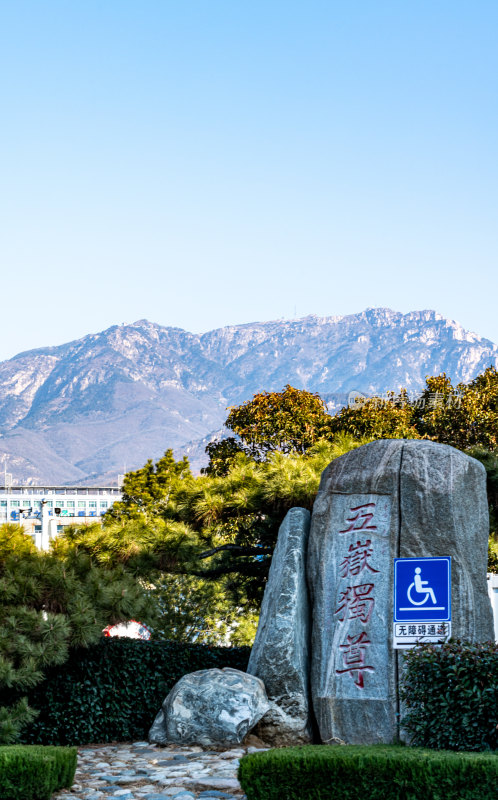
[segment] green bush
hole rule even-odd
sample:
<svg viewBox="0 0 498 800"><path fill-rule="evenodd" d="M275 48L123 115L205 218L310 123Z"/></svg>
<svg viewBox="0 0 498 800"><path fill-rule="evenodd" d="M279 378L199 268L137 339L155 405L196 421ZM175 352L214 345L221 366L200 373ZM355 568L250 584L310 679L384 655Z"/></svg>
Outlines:
<svg viewBox="0 0 498 800"><path fill-rule="evenodd" d="M397 746L344 746L313 745L302 747L275 749L242 757L239 768L239 780L249 800L355 800L363 798L370 800L496 800L498 780L498 756L490 754L442 752Z"/></svg>
<svg viewBox="0 0 498 800"><path fill-rule="evenodd" d="M407 711L401 724L411 737L413 744L438 749L481 751L498 749L498 643L473 644L456 640L440 646L426 644L408 651L405 657L405 668L401 693Z"/></svg>
<svg viewBox="0 0 498 800"><path fill-rule="evenodd" d="M49 800L54 791L65 788L70 788L74 779L77 760L77 752L75 748L30 746L15 745L0 747L0 796L2 800Z"/></svg>
<svg viewBox="0 0 498 800"><path fill-rule="evenodd" d="M40 712L36 720L24 730L22 740L27 743L48 744L77 744L144 739L167 693L184 674L201 669L226 666L246 670L250 648L225 648L183 643L110 638L101 640L97 645L73 651L64 666L51 668L46 671L46 679L28 693L29 704Z"/></svg>

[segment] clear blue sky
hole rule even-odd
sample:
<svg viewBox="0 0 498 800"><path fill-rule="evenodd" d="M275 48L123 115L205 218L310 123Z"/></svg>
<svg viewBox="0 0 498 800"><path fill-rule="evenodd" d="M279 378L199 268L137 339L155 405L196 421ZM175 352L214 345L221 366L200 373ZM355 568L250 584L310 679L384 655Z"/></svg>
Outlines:
<svg viewBox="0 0 498 800"><path fill-rule="evenodd" d="M0 236L2 329L0 359L30 348L64 342L115 324L142 318L199 332L229 324L284 317L355 313L369 306L385 306L404 311L431 307L498 343L498 95L498 3L494 0L420 0L416 2L284 0L83 0L5 0L0 4L1 174Z"/></svg>

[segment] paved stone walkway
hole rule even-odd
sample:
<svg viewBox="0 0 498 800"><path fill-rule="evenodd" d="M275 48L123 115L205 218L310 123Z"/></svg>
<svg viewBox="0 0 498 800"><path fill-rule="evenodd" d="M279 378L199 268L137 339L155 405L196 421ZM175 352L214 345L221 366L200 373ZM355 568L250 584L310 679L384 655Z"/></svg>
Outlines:
<svg viewBox="0 0 498 800"><path fill-rule="evenodd" d="M198 746L171 746L159 747L142 741L130 744L110 744L79 747L78 752L78 764L74 784L70 791L65 790L54 794L53 800L198 800L242 800L244 796L237 779L237 769L240 758L247 752L254 752L259 748L239 746L229 750L214 752Z"/></svg>

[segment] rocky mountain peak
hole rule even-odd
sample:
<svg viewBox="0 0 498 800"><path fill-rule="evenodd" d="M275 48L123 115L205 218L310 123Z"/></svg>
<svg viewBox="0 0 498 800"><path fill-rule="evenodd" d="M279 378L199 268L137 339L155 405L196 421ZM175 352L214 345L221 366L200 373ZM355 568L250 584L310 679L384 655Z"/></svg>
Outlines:
<svg viewBox="0 0 498 800"><path fill-rule="evenodd" d="M406 388L411 392L421 391L426 375L446 372L455 382L468 381L491 364L498 364L498 346L430 309L403 314L388 308L369 308L357 314L322 317L313 315L297 319L231 325L198 335L142 319L130 324L123 323L63 345L24 352L0 364L0 426L1 448L18 482L66 483L115 480L125 462L128 468L138 467L150 457L157 458L170 446L180 454L187 446L196 466L200 465L195 443L206 440L223 425L227 406L242 402L261 390L281 390L285 384L320 392L334 410L352 390L369 393Z"/></svg>

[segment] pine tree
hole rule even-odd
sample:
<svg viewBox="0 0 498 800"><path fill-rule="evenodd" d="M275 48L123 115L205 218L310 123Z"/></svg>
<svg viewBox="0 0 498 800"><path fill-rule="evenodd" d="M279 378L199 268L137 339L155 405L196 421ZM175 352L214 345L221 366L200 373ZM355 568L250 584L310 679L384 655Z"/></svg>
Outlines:
<svg viewBox="0 0 498 800"><path fill-rule="evenodd" d="M174 458L172 449L168 449L162 457L155 464L150 458L143 467L126 474L124 478L122 500L115 503L104 516L104 522L126 519L149 519L167 510L170 497L179 487L182 483L192 477L187 456L177 462Z"/></svg>
<svg viewBox="0 0 498 800"><path fill-rule="evenodd" d="M35 712L28 707L21 693L43 680L44 668L64 663L71 647L85 647L97 641L107 625L135 617L145 622L153 619L153 604L150 597L136 579L120 564L110 567L96 566L89 555L74 549L61 554L37 552L29 536L17 525L2 525L0 529L0 699L0 743L8 743L16 739L22 727L32 719Z"/></svg>

